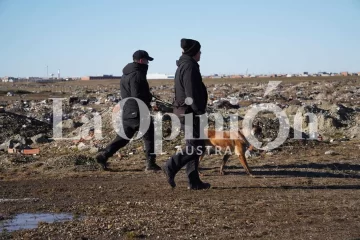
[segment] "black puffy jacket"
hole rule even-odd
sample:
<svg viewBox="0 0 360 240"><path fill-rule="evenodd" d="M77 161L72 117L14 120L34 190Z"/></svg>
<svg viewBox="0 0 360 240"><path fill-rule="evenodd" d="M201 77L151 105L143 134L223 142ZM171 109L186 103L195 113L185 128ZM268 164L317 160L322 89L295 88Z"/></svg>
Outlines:
<svg viewBox="0 0 360 240"><path fill-rule="evenodd" d="M186 97L190 97L193 99L193 103L189 107L186 112L189 113L195 113L195 115L201 115L205 113L208 99L208 95L206 87L203 82L198 63L191 57L187 55L183 54L179 59L177 63L178 68L175 74L175 93L174 106L186 106L185 101Z"/></svg>
<svg viewBox="0 0 360 240"><path fill-rule="evenodd" d="M150 103L152 99L152 95L150 92L149 85L146 78L148 67L148 65L136 63L137 62L133 62L126 65L123 69L123 76L121 77L120 84L121 98L124 99L130 97L137 98L144 102L147 107L151 108ZM139 108L137 103L134 99L130 99L126 101L123 110L123 116L128 117L137 117L139 113Z"/></svg>

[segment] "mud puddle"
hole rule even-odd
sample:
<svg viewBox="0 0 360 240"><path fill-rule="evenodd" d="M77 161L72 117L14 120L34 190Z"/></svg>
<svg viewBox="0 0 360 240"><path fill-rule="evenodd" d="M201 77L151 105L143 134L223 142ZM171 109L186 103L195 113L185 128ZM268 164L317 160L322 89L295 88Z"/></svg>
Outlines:
<svg viewBox="0 0 360 240"><path fill-rule="evenodd" d="M73 215L71 214L63 213L59 214L49 213L40 213L36 214L30 213L22 213L24 214L19 214L17 215L13 218L6 220L0 221L0 232L4 232L5 231L10 232L20 230L37 228L39 223L42 222L51 223L58 222L69 221L73 220Z"/></svg>

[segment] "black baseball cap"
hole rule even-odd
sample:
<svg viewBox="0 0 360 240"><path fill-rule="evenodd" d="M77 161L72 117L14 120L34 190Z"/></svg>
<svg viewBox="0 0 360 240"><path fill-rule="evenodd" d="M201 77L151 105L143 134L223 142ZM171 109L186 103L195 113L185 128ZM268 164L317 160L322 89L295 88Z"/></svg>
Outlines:
<svg viewBox="0 0 360 240"><path fill-rule="evenodd" d="M146 51L142 50L136 50L138 51L134 52L133 57L134 60L139 60L144 58L145 59L150 60L148 61L152 61L155 59L151 57L150 57L148 53Z"/></svg>

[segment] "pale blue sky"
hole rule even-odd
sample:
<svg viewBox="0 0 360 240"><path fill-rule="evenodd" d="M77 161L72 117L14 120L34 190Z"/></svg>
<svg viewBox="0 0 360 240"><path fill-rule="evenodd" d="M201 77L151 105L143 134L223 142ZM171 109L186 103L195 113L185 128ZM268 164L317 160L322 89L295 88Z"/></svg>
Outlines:
<svg viewBox="0 0 360 240"><path fill-rule="evenodd" d="M174 74L176 69L175 62L181 54L180 39L184 37L198 39L202 46L202 58L199 63L203 75L217 73L224 74L245 73L248 68L250 73L290 73L328 71L338 72L343 71L360 72L360 0L303 0L299 1L281 0L228 0L218 1L190 0L174 1L156 0L152 1L90 0L0 0L0 76L45 76L47 64L51 73L56 73L60 68L62 76L76 76L109 74L120 75L125 64L132 61L132 53L138 49L145 49L155 60L149 65L149 73L161 73Z"/></svg>

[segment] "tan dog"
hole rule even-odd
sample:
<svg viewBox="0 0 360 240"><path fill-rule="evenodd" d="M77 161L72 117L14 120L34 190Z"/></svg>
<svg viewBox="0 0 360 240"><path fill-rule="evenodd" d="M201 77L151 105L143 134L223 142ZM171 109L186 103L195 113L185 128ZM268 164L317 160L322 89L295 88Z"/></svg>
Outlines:
<svg viewBox="0 0 360 240"><path fill-rule="evenodd" d="M220 167L220 174L224 176L224 171L223 169L225 165L232 153L235 153L239 158L241 164L249 176L253 176L248 166L246 157L244 153L248 150L253 151L253 146L249 144L249 143L243 134L239 130L238 132L232 131L233 132L227 131L218 131L209 129L206 135L209 138L205 140L205 145L207 149L202 154L199 159L199 163L203 158L208 151L209 147L215 148L215 154L218 153L224 154L221 166ZM263 130L258 126L254 126L251 133L255 136L259 136ZM199 174L202 175L199 170Z"/></svg>

